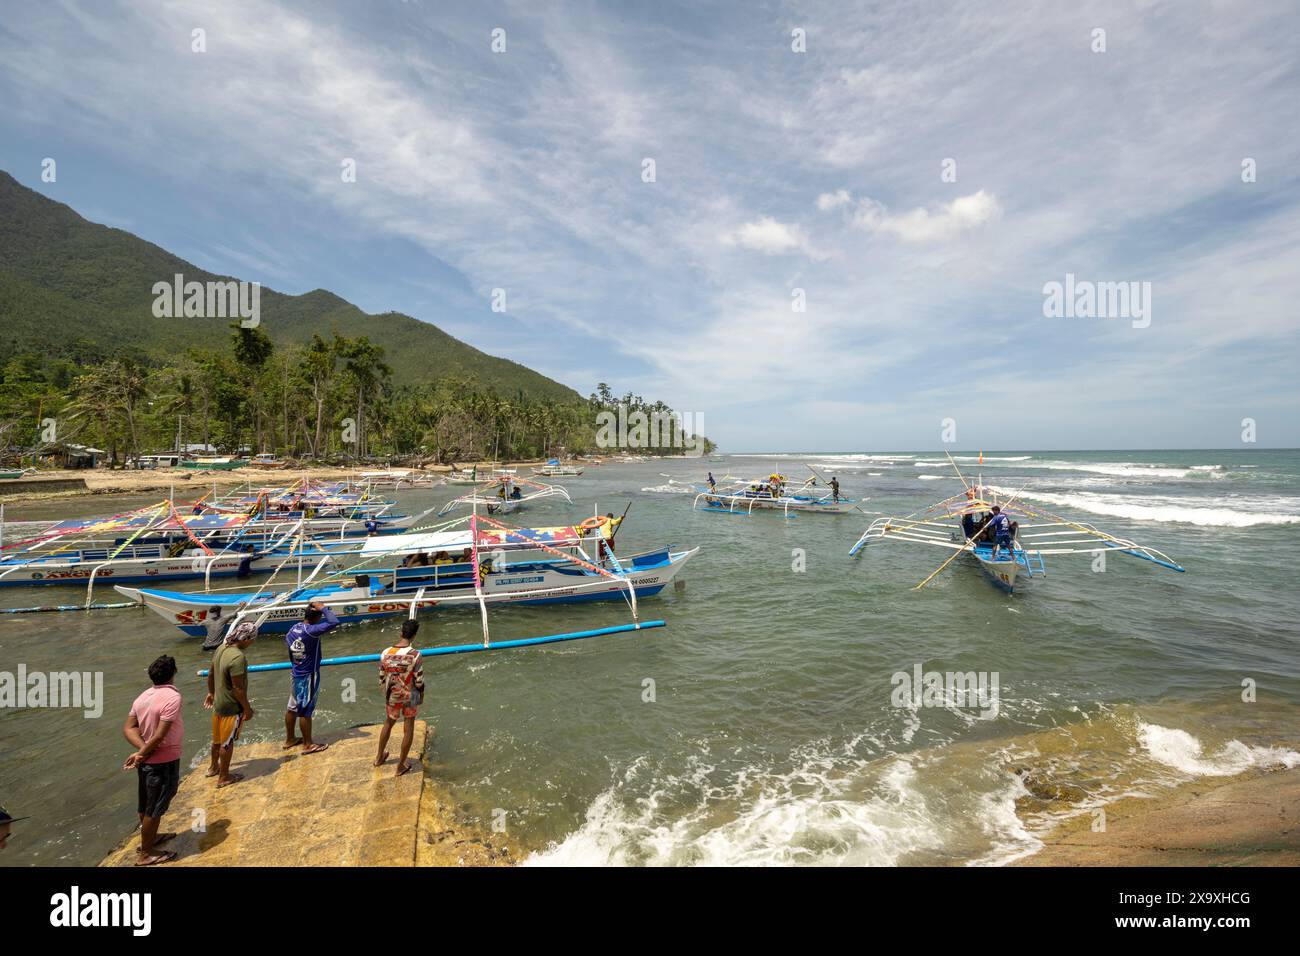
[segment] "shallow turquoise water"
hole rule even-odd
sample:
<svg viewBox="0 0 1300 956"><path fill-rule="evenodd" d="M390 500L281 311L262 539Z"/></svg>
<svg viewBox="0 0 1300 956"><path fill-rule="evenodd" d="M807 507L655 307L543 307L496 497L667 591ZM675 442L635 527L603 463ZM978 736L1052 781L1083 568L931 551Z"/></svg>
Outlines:
<svg viewBox="0 0 1300 956"><path fill-rule="evenodd" d="M510 839L536 862L719 863L995 863L1031 850L1053 820L1132 791L1156 794L1188 778L1300 760L1300 606L1291 559L1300 543L1300 452L1188 452L1000 452L960 464L993 485L1026 492L1026 501L1161 549L1187 567L1186 575L1112 557L1104 574L1093 573L1086 555L1048 558L1049 575L1007 598L958 560L922 592L912 590L948 553L884 543L847 557L868 516L734 517L694 512L679 482L715 475L804 474L803 462L835 475L866 510L902 515L961 489L941 453L727 457L723 462L674 461L597 467L566 483L576 504L545 504L517 519L544 525L631 505L619 552L670 542L702 549L681 574L685 587L643 602L642 615L668 620L668 628L541 649L438 659L425 664L429 695L422 714L438 727L428 763L473 820L504 819ZM98 720L65 710L0 711L0 800L16 815L28 815L1 858L6 865L95 861L134 824L134 777L117 769L128 751L119 727L153 657L171 652L189 676L205 661L197 646L147 610L0 616L0 670L102 670L108 706ZM922 669L998 674L998 715L982 720L976 708L895 706L893 675ZM492 632L498 640L626 622L620 603L572 607L493 609ZM382 714L369 667L327 668L317 724L331 729L376 721ZM278 735L287 681L280 673L254 676L254 740ZM456 610L425 618L422 644L471 642L480 634L476 611ZM329 654L373 653L393 639L390 623L349 627L327 638ZM90 500L9 507L9 520L115 511L124 501ZM192 675L179 683L186 697L187 757L206 750L200 680ZM1008 767L1037 767L1076 796L1068 803L1035 801ZM76 590L5 589L0 598L7 607L78 599ZM254 661L282 660L283 644L271 635L252 646ZM399 492L404 505L424 508L455 490ZM1242 701L1242 681L1254 681L1257 701ZM345 680L356 680L356 702L344 703Z"/></svg>

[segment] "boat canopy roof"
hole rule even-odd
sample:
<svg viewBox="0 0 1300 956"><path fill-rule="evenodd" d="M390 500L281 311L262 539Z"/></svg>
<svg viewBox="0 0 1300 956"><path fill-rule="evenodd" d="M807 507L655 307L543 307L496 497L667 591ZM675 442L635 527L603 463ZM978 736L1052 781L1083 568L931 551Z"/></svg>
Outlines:
<svg viewBox="0 0 1300 956"><path fill-rule="evenodd" d="M360 551L364 555L374 555L392 552L417 552L460 551L473 546L474 540L468 527L456 530L392 535L368 538ZM551 547L574 546L581 543L586 536L582 530L574 526L555 526L557 527L505 529L479 527L477 535L478 548L508 548L525 549L541 544Z"/></svg>

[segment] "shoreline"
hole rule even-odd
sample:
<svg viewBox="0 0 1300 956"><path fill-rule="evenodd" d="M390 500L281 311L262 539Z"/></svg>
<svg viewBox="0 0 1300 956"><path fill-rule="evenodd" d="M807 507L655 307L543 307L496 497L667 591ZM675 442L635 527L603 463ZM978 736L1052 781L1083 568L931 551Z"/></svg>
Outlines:
<svg viewBox="0 0 1300 956"><path fill-rule="evenodd" d="M433 465L422 467L389 466L343 467L318 465L275 469L246 467L230 470L167 468L138 470L97 468L93 469L58 469L36 472L27 477L0 484L0 504L20 503L105 496L121 496L154 492L182 492L186 489L228 488L251 483L255 486L282 486L305 478L323 481L354 479L363 471L406 470L440 476L451 471L453 465ZM515 461L458 461L455 467L491 470L495 467L524 469L545 465L547 458ZM55 491L23 490L25 485L39 486L49 483L71 483L74 487ZM583 459L576 462L587 469L622 463L612 460L594 461ZM518 477L531 478L531 474L523 473ZM666 456L664 460L675 460L676 456ZM75 487L77 481L85 487Z"/></svg>
<svg viewBox="0 0 1300 956"><path fill-rule="evenodd" d="M1188 782L1157 798L1125 797L1105 807L1105 831L1093 831L1094 815L1084 814L1067 820L1039 838L1044 845L1032 854L1011 862L1011 866L1300 866L1300 768L1251 771L1230 777L1202 777Z"/></svg>

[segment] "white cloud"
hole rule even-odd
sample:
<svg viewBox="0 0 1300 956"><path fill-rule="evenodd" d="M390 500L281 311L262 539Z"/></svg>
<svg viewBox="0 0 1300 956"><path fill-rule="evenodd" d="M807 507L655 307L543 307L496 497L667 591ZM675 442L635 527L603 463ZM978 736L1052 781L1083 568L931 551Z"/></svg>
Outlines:
<svg viewBox="0 0 1300 956"><path fill-rule="evenodd" d="M817 203L818 209L822 211L829 211L841 207L850 203L852 198L848 190L841 189L833 193L823 193L818 196Z"/></svg>
<svg viewBox="0 0 1300 956"><path fill-rule="evenodd" d="M932 210L919 207L899 215L891 215L883 204L868 197L860 199L854 207L850 216L850 223L856 228L875 233L892 234L908 243L927 243L948 240L1001 218L1002 208L996 196L981 190L975 193L957 198L948 203L936 206Z"/></svg>
<svg viewBox="0 0 1300 956"><path fill-rule="evenodd" d="M757 220L745 223L736 229L723 235L723 242L771 255L781 254L798 251L810 255L815 255L806 235L799 226L782 223L769 216L762 216Z"/></svg>

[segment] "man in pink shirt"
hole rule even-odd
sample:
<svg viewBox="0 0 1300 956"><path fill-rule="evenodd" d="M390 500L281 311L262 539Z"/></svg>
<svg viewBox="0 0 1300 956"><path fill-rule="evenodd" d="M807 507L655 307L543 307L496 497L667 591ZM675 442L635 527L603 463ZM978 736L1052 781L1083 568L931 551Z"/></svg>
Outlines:
<svg viewBox="0 0 1300 956"><path fill-rule="evenodd" d="M174 659L164 654L147 669L153 685L135 699L123 729L124 737L136 749L125 762L124 770L136 769L138 776L138 810L141 828L141 844L137 854L136 866L145 866L168 862L177 855L173 852L154 850L157 845L175 837L175 833L158 834L159 824L179 786L183 736L182 697L172 682L177 669Z"/></svg>

